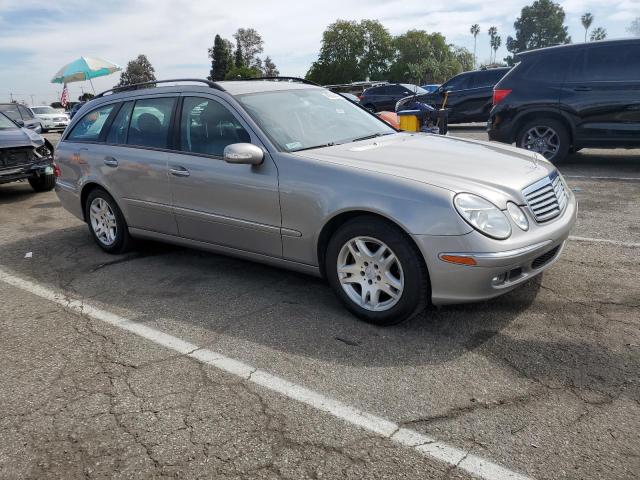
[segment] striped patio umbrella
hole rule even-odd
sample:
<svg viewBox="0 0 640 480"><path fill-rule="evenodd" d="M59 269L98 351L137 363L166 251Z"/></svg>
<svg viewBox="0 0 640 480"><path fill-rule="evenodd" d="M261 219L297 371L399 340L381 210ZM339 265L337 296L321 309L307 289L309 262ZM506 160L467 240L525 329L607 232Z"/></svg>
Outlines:
<svg viewBox="0 0 640 480"><path fill-rule="evenodd" d="M88 57L82 56L61 68L52 79L50 83L67 83L81 81L90 81L93 91L93 85L90 79L111 74L122 69L119 65L97 57Z"/></svg>

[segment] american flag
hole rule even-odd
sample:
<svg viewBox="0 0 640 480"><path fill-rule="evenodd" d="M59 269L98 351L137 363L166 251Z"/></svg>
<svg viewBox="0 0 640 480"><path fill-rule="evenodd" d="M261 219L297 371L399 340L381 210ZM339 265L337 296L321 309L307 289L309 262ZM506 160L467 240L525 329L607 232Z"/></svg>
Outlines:
<svg viewBox="0 0 640 480"><path fill-rule="evenodd" d="M69 96L68 89L66 84L64 84L64 87L62 92L60 101L61 105L65 108L68 106L69 100Z"/></svg>

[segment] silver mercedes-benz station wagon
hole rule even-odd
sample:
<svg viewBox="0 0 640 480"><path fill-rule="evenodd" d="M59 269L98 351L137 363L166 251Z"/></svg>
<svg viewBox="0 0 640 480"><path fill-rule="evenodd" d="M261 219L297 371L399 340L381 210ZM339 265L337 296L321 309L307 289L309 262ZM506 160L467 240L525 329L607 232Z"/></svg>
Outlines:
<svg viewBox="0 0 640 480"><path fill-rule="evenodd" d="M169 81L107 91L81 109L63 135L55 154L61 173L55 189L64 207L87 224L98 245L107 252L120 254L132 246L132 237L159 240L246 258L325 277L349 310L366 321L383 325L399 322L421 311L427 303L446 304L477 301L503 294L545 270L557 259L576 219L577 205L574 196L555 167L538 154L498 144L419 133L399 132L371 113L330 91L300 79L282 78L259 81Z"/></svg>

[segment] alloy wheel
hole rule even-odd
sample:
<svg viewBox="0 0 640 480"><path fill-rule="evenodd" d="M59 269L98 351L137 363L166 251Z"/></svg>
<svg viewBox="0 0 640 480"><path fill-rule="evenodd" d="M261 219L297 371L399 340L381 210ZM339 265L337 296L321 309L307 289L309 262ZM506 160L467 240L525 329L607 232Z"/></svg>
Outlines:
<svg viewBox="0 0 640 480"><path fill-rule="evenodd" d="M113 210L106 200L100 197L97 197L91 202L89 210L91 226L98 240L106 246L112 245L116 239L118 230L116 217Z"/></svg>
<svg viewBox="0 0 640 480"><path fill-rule="evenodd" d="M391 309L400 300L404 287L404 275L400 261L394 252L384 243L374 238L359 236L348 241L342 246L337 259L337 272L339 281L344 291L353 302L363 308L370 311L383 311Z"/></svg>
<svg viewBox="0 0 640 480"><path fill-rule="evenodd" d="M560 148L560 138L557 132L550 127L541 125L529 129L522 138L522 143L521 147L541 154L548 160L553 158L558 152Z"/></svg>

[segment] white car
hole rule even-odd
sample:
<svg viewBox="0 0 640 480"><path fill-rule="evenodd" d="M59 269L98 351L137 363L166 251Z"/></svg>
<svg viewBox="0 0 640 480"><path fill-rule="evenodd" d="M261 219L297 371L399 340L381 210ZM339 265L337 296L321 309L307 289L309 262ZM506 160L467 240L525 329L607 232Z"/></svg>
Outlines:
<svg viewBox="0 0 640 480"><path fill-rule="evenodd" d="M70 120L68 115L60 112L50 106L37 106L31 107L31 110L35 116L40 122L42 127L42 132L45 132L49 130L58 129L64 130L69 124Z"/></svg>

